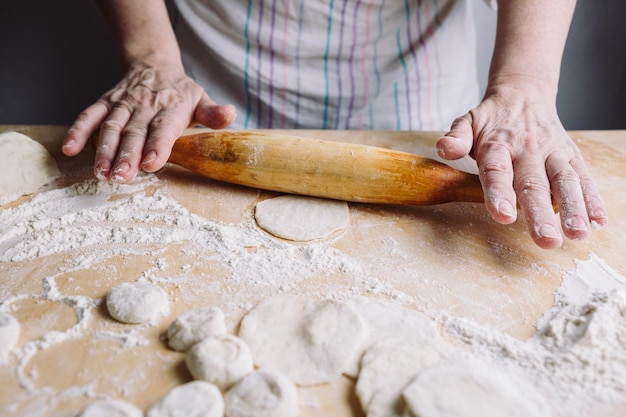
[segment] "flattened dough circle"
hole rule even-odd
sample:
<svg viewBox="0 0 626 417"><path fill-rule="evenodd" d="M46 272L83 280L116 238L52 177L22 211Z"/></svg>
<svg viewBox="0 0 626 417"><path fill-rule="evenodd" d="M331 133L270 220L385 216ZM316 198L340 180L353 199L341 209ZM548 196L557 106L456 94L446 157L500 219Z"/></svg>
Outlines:
<svg viewBox="0 0 626 417"><path fill-rule="evenodd" d="M255 306L243 319L240 326L239 335L249 346L256 364L261 368L276 370L283 373L297 385L311 385L327 383L338 377L353 363L366 337L366 328L362 319L349 305L333 300L323 300L287 295L278 295L265 300Z"/></svg>
<svg viewBox="0 0 626 417"><path fill-rule="evenodd" d="M347 203L343 201L331 200L314 197L291 195L282 196L262 201L256 204L254 216L257 223L262 229L275 236L292 241L307 241L327 238L337 232L346 228L349 222L349 212Z"/></svg>
<svg viewBox="0 0 626 417"><path fill-rule="evenodd" d="M27 136L16 132L7 132L0 134L0 155L2 155L2 166L0 170L0 204L5 204L18 199L24 195L31 194L61 175L56 162L43 145Z"/></svg>

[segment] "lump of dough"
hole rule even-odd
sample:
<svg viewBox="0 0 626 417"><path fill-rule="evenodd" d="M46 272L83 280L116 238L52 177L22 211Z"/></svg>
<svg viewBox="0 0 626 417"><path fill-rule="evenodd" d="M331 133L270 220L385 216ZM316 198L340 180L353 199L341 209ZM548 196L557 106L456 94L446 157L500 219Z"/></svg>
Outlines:
<svg viewBox="0 0 626 417"><path fill-rule="evenodd" d="M30 194L59 177L60 173L56 162L43 145L27 136L16 132L7 132L0 134L0 155L2 155L2 164L0 168L0 205L16 200L24 195Z"/></svg>
<svg viewBox="0 0 626 417"><path fill-rule="evenodd" d="M20 330L20 326L18 321L12 316L6 313L0 312L0 359L2 359L16 344L19 338Z"/></svg>
<svg viewBox="0 0 626 417"><path fill-rule="evenodd" d="M404 415L404 405L402 399L402 394L405 388L420 370L434 365L441 360L440 353L435 349L427 345L409 344L398 343L398 339L374 344L366 350L361 360L361 366L356 385L356 393L362 408L368 417L383 417Z"/></svg>
<svg viewBox="0 0 626 417"><path fill-rule="evenodd" d="M225 405L226 417L294 417L298 412L298 396L296 387L286 376L277 372L268 370L258 370L249 374L225 393Z"/></svg>
<svg viewBox="0 0 626 417"><path fill-rule="evenodd" d="M403 396L409 415L415 417L504 417L547 417L552 415L549 409L543 400L536 396L530 387L523 389L513 386L508 377L496 378L494 373L489 370L479 369L471 369L461 363L447 363L422 370L404 391Z"/></svg>
<svg viewBox="0 0 626 417"><path fill-rule="evenodd" d="M257 203L255 209L254 216L257 223L261 228L273 235L285 239L295 241L307 241L328 238L335 232L345 229L349 222L349 210L346 202L312 197L292 195L285 195Z"/></svg>
<svg viewBox="0 0 626 417"><path fill-rule="evenodd" d="M381 299L363 296L357 296L344 301L350 306L362 317L367 329L367 338L358 356L351 366L345 372L345 374L356 379L359 369L359 361L362 354L367 348L377 343L385 342L389 344L397 338L399 343L422 346L432 346L443 343L434 322L425 315L415 310L403 307Z"/></svg>
<svg viewBox="0 0 626 417"><path fill-rule="evenodd" d="M221 391L213 384L203 381L193 381L174 388L159 401L152 405L147 412L147 417L224 417L224 401Z"/></svg>
<svg viewBox="0 0 626 417"><path fill-rule="evenodd" d="M107 295L106 300L107 309L113 318L123 323L135 324L153 321L159 317L169 312L169 304L167 295L165 291L159 287L149 282L132 282L120 284L112 288Z"/></svg>
<svg viewBox="0 0 626 417"><path fill-rule="evenodd" d="M194 379L203 380L217 385L220 389L225 390L253 370L253 360L248 346L238 337L231 335L226 335L218 337L209 337L191 347L187 353L185 359L188 368Z"/></svg>
<svg viewBox="0 0 626 417"><path fill-rule="evenodd" d="M103 400L91 404L84 408L78 416L79 417L143 417L143 412L139 408L132 404L122 400Z"/></svg>
<svg viewBox="0 0 626 417"><path fill-rule="evenodd" d="M218 307L203 307L193 309L179 316L167 329L168 344L174 350L183 352L188 350L191 346L199 342L208 337L225 335L227 332L223 313Z"/></svg>
<svg viewBox="0 0 626 417"><path fill-rule="evenodd" d="M281 295L264 300L248 312L241 322L239 334L249 345L256 364L261 368L277 370L285 374L297 385L311 385L327 383L340 376L355 359L366 336L366 330L362 319L352 308L341 302L333 300L321 300L295 296Z"/></svg>

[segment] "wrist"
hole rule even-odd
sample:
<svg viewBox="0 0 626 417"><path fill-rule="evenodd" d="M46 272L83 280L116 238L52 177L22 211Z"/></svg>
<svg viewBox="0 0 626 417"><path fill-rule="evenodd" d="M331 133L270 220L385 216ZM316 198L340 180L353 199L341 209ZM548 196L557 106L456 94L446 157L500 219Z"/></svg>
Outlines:
<svg viewBox="0 0 626 417"><path fill-rule="evenodd" d="M526 98L531 101L556 102L556 98L558 90L558 80L545 79L545 77L523 73L509 73L505 74L490 75L485 92L485 97L494 95L501 96L508 96L512 94Z"/></svg>

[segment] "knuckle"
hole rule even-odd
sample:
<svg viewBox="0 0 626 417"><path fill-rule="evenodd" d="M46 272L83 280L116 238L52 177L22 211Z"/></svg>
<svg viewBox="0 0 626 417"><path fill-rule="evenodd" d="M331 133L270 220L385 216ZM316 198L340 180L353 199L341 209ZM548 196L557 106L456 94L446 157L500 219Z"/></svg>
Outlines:
<svg viewBox="0 0 626 417"><path fill-rule="evenodd" d="M148 131L146 126L132 125L127 125L127 126L123 128L122 132L123 136L130 137L142 137L142 138L146 136Z"/></svg>
<svg viewBox="0 0 626 417"><path fill-rule="evenodd" d="M532 194L538 192L544 192L549 190L549 188L546 184L544 180L539 176L531 175L533 176L527 176L517 181L516 187L515 187L519 195L525 195Z"/></svg>
<svg viewBox="0 0 626 417"><path fill-rule="evenodd" d="M509 172L508 165L498 160L494 160L486 162L481 165L480 170L481 175L488 176L494 174L505 174Z"/></svg>
<svg viewBox="0 0 626 417"><path fill-rule="evenodd" d="M117 120L115 119L106 119L101 125L101 130L105 132L109 131L110 132L121 132L123 128L123 124Z"/></svg>

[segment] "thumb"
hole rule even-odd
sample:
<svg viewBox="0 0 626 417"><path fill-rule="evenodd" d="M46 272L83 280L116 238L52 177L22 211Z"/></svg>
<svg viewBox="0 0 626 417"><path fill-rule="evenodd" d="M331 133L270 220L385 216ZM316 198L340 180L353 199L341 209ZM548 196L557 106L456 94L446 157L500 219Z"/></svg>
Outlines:
<svg viewBox="0 0 626 417"><path fill-rule="evenodd" d="M471 152L473 145L474 134L471 121L471 116L468 114L458 118L452 123L450 131L448 132L437 141L437 151L440 157L449 160L454 160L459 159L467 155Z"/></svg>
<svg viewBox="0 0 626 417"><path fill-rule="evenodd" d="M221 129L230 125L236 119L236 109L232 104L220 105L216 104L206 93L204 93L197 105L194 113L193 124L200 124L212 129Z"/></svg>

